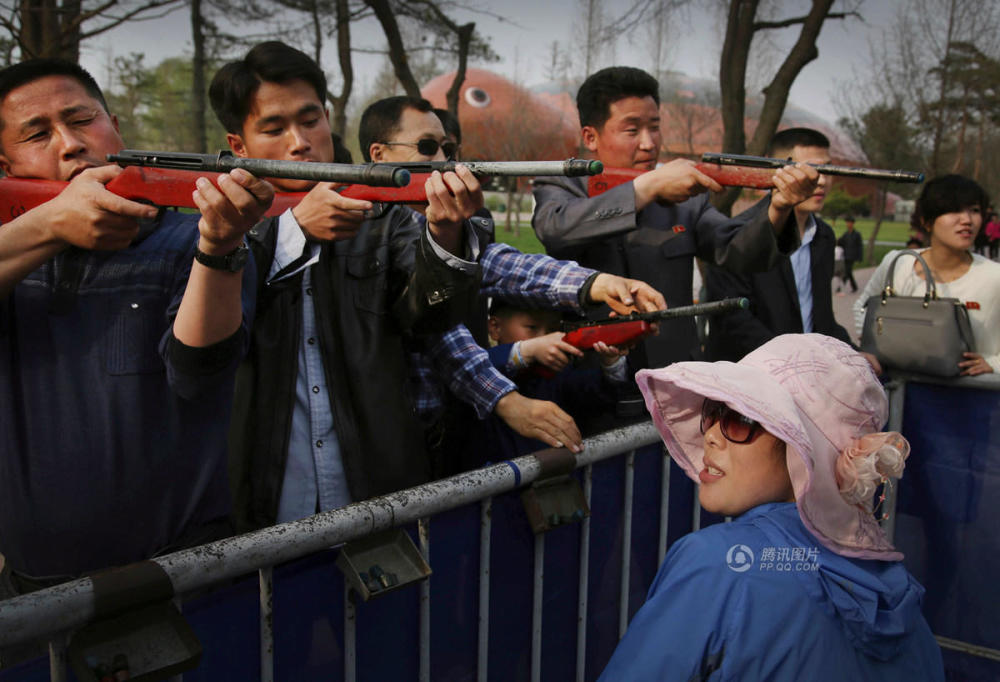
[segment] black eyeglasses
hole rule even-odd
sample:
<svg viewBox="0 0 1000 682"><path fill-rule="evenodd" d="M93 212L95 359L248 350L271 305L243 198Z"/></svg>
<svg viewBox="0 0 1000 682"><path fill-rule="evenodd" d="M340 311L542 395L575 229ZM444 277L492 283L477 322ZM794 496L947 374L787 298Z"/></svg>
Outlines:
<svg viewBox="0 0 1000 682"><path fill-rule="evenodd" d="M391 146L398 145L416 147L417 151L422 155L432 157L436 155L440 148L448 161L455 160L459 146L456 142L448 141L440 142L437 140L429 138L425 138L415 142L385 142L381 143Z"/></svg>
<svg viewBox="0 0 1000 682"><path fill-rule="evenodd" d="M731 442L739 444L748 443L756 434L760 427L759 423L734 410L724 403L706 398L702 406L700 425L701 434L705 434L718 420L723 436Z"/></svg>

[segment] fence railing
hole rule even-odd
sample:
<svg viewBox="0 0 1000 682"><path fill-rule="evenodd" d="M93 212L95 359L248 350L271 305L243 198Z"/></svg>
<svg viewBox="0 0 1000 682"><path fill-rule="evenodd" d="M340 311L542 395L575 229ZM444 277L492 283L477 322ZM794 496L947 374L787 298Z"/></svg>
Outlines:
<svg viewBox="0 0 1000 682"><path fill-rule="evenodd" d="M703 525L693 486L670 461L649 422L588 438L573 465L593 514L540 535L530 532L516 491L562 470L568 455L555 452L523 457L297 521L153 559L166 575L206 648L201 664L183 679L468 679L595 679L641 602L671 540ZM946 666L973 679L993 679L1000 646L990 610L1000 597L992 578L1000 569L995 529L1000 492L1000 377L990 376L952 381L897 375L890 384L890 429L902 431L915 447L904 478L890 493L889 531L906 554L908 567L928 588L928 618L946 653ZM69 632L104 615L89 578L0 602L0 648L28 641L50 641L50 660L0 672L0 680L67 679L65 645ZM362 604L333 567L338 552L329 548L400 526L409 530L434 573L419 585ZM923 499L940 472L926 469L944 452L953 471L955 456L968 461L973 500ZM943 576L930 541L943 535L966 541L949 547L946 555L957 567ZM247 644L259 646L259 655L247 655ZM939 527L931 521L942 517L950 522ZM383 650L387 638L392 644L390 656ZM956 519L955 503L966 505Z"/></svg>
<svg viewBox="0 0 1000 682"><path fill-rule="evenodd" d="M491 597L491 551L492 501L498 496L538 481L566 463L566 452L549 451L494 465L296 521L152 559L169 578L175 595L184 596L258 572L259 608L260 680L286 679L275 675L275 640L273 602L273 567L385 530L416 523L420 547L426 559L433 557L429 518L478 503L480 519L476 677L482 680L489 678L490 621ZM0 602L0 648L38 639L51 642L50 673L53 680L65 679L64 635L102 615L92 579L86 578ZM659 442L659 437L650 422L607 432L585 441L585 450L575 457L575 466L581 470L587 505L592 503L593 465L624 454L620 533L620 583L616 591L620 599L616 636L623 633L652 576L647 575L636 596L631 575L635 450ZM588 622L591 518L585 517L571 527L578 528L579 544L574 572L577 577L576 679L586 679ZM533 561L530 678L540 679L542 669L544 580L546 560L546 533L533 535ZM654 565L658 565L667 549L670 461L660 446L651 449L660 462L659 503L653 506L659 513ZM437 597L428 580L420 586L419 643L419 680L431 679L430 654L430 610ZM344 593L343 674L345 681L357 678L357 600ZM130 568L118 569L118 578L126 579ZM690 512L690 501L684 501L684 512ZM184 677L200 678L197 670Z"/></svg>

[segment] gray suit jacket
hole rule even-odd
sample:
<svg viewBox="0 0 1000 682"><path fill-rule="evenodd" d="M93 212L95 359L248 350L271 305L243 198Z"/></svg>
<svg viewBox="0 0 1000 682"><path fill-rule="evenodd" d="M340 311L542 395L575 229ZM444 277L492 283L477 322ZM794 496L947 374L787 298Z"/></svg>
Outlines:
<svg viewBox="0 0 1000 682"><path fill-rule="evenodd" d="M595 197L588 197L585 178L552 177L536 179L534 193L537 205L533 218L533 227L549 254L556 258L577 260L583 266L645 281L663 294L670 308L692 304L693 257L698 257L739 273L767 270L775 265L780 254L795 248L786 242L784 229L780 246L767 216L768 200L738 217L730 219L711 207L706 193L679 204L653 203L637 213L632 182L623 184ZM647 340L633 357L636 366L659 367L674 362L701 358L694 318L667 320L660 325L660 334Z"/></svg>

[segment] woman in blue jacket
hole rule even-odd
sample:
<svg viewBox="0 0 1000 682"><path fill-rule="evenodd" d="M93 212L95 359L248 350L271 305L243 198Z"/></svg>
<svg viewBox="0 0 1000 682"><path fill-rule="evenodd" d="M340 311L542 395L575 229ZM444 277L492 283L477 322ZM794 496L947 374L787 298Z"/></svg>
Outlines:
<svg viewBox="0 0 1000 682"><path fill-rule="evenodd" d="M876 497L878 487L901 475L909 446L899 433L875 433L886 421L888 400L866 361L846 344L826 336L810 334L778 336L737 363L680 362L664 369L640 371L636 377L654 420L672 457L699 485L699 499L706 510L734 517L731 523L714 525L684 537L671 548L642 606L603 674L601 680L944 680L941 653L920 611L923 589L908 573L877 523L882 496Z"/></svg>

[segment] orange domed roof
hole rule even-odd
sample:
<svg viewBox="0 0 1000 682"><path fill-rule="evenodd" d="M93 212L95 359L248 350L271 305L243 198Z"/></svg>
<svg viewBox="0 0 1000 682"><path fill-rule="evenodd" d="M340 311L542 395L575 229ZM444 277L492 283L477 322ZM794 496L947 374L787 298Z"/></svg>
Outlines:
<svg viewBox="0 0 1000 682"><path fill-rule="evenodd" d="M458 114L463 136L462 157L466 159L511 160L553 160L578 156L579 128L575 108L569 98L565 98L571 108L567 111L557 105L558 99L548 95L534 93L501 76L485 70L469 68L460 92ZM446 95L454 77L454 72L433 78L422 90L423 96L439 108L447 108Z"/></svg>

